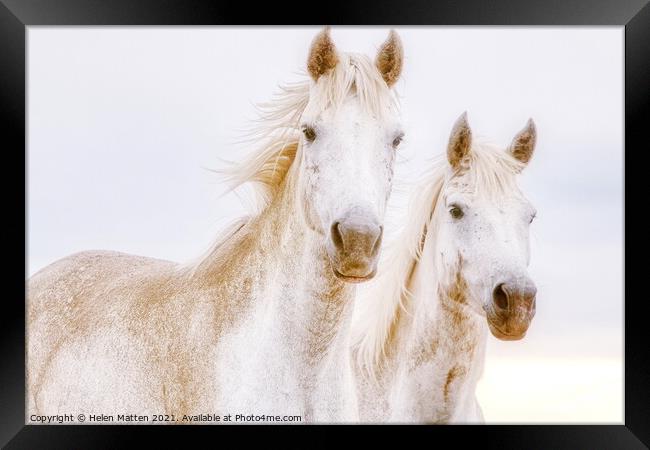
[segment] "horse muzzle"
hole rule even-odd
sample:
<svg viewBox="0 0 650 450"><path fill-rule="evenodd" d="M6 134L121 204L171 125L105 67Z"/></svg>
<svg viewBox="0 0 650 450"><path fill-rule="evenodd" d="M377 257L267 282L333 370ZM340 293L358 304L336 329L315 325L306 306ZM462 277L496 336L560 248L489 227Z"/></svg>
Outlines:
<svg viewBox="0 0 650 450"><path fill-rule="evenodd" d="M346 282L355 283L363 282L373 278L377 270L377 262L382 240L383 228L377 221L364 215L352 215L333 222L330 228L330 242L328 246L328 253L333 271L336 277Z"/></svg>
<svg viewBox="0 0 650 450"><path fill-rule="evenodd" d="M490 331L497 338L501 340L520 340L525 336L536 311L536 287L530 279L526 278L498 284L494 287L491 301L484 307Z"/></svg>

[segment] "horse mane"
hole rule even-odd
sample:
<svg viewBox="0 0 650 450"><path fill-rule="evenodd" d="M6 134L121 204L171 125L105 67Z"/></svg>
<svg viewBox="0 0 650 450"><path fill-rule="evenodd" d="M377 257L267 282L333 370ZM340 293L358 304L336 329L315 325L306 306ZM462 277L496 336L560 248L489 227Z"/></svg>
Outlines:
<svg viewBox="0 0 650 450"><path fill-rule="evenodd" d="M259 148L242 161L220 171L231 191L248 182L254 185L258 213L268 206L300 151L300 119L308 105L317 114L331 107L338 108L350 94L356 94L361 104L369 113L379 117L383 116L389 108L396 106L396 98L388 87L375 66L367 56L353 53L342 53L339 57L339 61L331 73L321 76L313 86L310 79L280 86L280 92L269 102L258 105L259 116L249 136L254 143L260 144Z"/></svg>
<svg viewBox="0 0 650 450"><path fill-rule="evenodd" d="M231 162L225 167L216 171L227 185L227 192L232 191L245 184L251 184L253 188L254 211L249 215L234 222L222 237L218 239L202 257L188 265L196 268L252 219L262 213L271 203L283 184L295 161L300 159L301 137L300 120L307 107L317 115L328 108L338 108L349 95L356 95L362 107L371 115L382 118L390 110L397 107L397 97L383 79L377 68L366 55L341 52L336 66L328 73L320 77L315 83L304 74L305 79L297 82L284 84L269 102L257 105L258 116L250 130L246 133L244 142L252 144L256 149L240 162Z"/></svg>
<svg viewBox="0 0 650 450"><path fill-rule="evenodd" d="M411 314L413 296L409 288L413 274L423 255L426 239L437 236L441 215L436 213L444 207L444 192L449 182L462 173L453 172L446 159L446 155L439 155L426 174L408 208L408 221L391 247L384 252L380 271L365 295L357 301L352 329L352 343L357 365L374 379L383 366L389 345L395 338L396 326L403 313ZM472 144L469 163L462 175L468 175L469 185L473 195L490 197L505 192L521 193L515 183L516 176L525 166L499 147L479 137ZM440 264L435 264L434 283L438 283L445 275Z"/></svg>

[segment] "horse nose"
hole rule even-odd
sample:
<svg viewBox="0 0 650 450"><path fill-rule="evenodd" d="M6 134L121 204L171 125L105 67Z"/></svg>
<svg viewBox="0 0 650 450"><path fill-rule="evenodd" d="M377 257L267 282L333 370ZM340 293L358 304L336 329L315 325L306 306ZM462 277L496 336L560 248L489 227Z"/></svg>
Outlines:
<svg viewBox="0 0 650 450"><path fill-rule="evenodd" d="M383 231L383 227L374 221L363 218L349 218L344 220L336 221L331 225L331 238L334 245L338 251L349 256L357 256L375 257L378 253L381 242Z"/></svg>
<svg viewBox="0 0 650 450"><path fill-rule="evenodd" d="M383 232L383 228L376 220L363 216L351 216L333 222L330 228L331 240L336 253L339 266L337 270L342 276L366 278L375 270L377 256L380 250Z"/></svg>
<svg viewBox="0 0 650 450"><path fill-rule="evenodd" d="M530 313L534 314L535 308L535 302L537 290L535 285L527 278L522 280L514 280L497 284L493 291L493 304L497 312L504 315L512 312L516 309L522 309Z"/></svg>

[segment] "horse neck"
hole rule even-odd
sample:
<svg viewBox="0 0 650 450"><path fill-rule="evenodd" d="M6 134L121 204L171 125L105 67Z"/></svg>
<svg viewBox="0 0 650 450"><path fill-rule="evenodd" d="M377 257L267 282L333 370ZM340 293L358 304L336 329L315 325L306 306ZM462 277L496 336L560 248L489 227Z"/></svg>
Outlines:
<svg viewBox="0 0 650 450"><path fill-rule="evenodd" d="M294 359L293 363L321 370L323 365L331 362L332 354L342 359L348 346L348 333L352 309L353 287L337 279L332 272L321 236L307 227L302 217L302 207L296 189L298 181L295 171L290 170L268 207L243 227L226 246L225 252L236 252L236 258L223 258L223 254L207 276L211 276L227 268L235 267L232 277L243 289L237 289L221 299L239 307L236 313L248 317L265 317L259 322L250 321L251 333L278 337L272 344L276 353L279 345L290 353L285 357Z"/></svg>
<svg viewBox="0 0 650 450"><path fill-rule="evenodd" d="M402 311L396 319L394 344L389 352L388 371L383 383L390 408L391 419L425 422L447 422L456 418L474 399L474 390L482 369L487 334L485 320L468 306L470 301L468 289L460 271L456 272L448 285L443 285L432 273L437 273L433 261L434 247L428 242L419 261L415 261L406 286L411 294L405 305L407 312Z"/></svg>

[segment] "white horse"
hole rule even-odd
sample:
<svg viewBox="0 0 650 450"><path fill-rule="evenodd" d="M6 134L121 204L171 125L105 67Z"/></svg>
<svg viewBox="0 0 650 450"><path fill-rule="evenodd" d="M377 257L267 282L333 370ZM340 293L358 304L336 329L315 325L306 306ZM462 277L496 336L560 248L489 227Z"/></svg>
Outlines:
<svg viewBox="0 0 650 450"><path fill-rule="evenodd" d="M401 73L402 49L398 36L392 30L373 63L367 56L337 52L326 28L312 42L307 66L311 79L285 87L282 94L262 110L261 150L229 174L233 187L249 181L258 187L259 210L233 227L200 261L190 267L166 261L106 251L88 251L61 259L31 277L28 288L28 422L32 414L105 414L110 422L120 422L120 414L138 414L183 422L187 416L207 413L266 416L301 415L304 421L344 421L358 418L349 354L350 322L356 283L375 276L386 202L390 194L395 150L402 136L396 99L392 88Z"/></svg>
<svg viewBox="0 0 650 450"><path fill-rule="evenodd" d="M534 315L536 288L526 273L529 260L529 226L535 215L535 210L516 185L516 176L532 157L537 133L531 119L506 151L489 143L474 140L465 113L455 123L448 145L447 158L439 161L425 184L420 187L405 228L392 255L386 257L386 266L368 288L354 318L353 341L361 420L373 422L389 421L398 422L461 423L482 422L483 417L475 395L476 385L482 373L488 329L500 340L522 339Z"/></svg>

